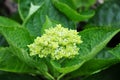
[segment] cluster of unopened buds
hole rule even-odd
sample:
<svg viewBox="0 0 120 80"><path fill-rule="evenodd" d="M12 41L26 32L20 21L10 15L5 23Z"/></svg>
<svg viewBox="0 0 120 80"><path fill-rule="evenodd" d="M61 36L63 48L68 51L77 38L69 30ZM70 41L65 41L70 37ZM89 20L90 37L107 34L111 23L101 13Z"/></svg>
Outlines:
<svg viewBox="0 0 120 80"><path fill-rule="evenodd" d="M78 45L84 41L81 40L81 36L79 36L77 31L75 30L71 30L70 28L70 30L67 28L62 27L59 23L58 25L55 26L57 27L52 28L54 27L45 30L45 32L41 37L37 37L32 44L28 45L28 46L30 50L30 54L31 56L35 55L39 55L40 58L49 57L54 60L58 60L64 58L69 58L69 59L74 57L79 54L78 51L79 51L79 47L76 45Z"/></svg>

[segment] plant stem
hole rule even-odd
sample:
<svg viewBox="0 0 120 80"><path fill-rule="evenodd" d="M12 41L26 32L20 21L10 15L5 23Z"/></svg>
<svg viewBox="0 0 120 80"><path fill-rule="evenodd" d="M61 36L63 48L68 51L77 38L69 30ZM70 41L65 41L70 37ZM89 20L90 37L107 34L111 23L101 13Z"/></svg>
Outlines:
<svg viewBox="0 0 120 80"><path fill-rule="evenodd" d="M27 16L24 20L22 24L22 26L25 26L26 22L29 20L30 16Z"/></svg>
<svg viewBox="0 0 120 80"><path fill-rule="evenodd" d="M47 77L51 80L55 80L55 79L52 75L47 72L45 73L46 77Z"/></svg>
<svg viewBox="0 0 120 80"><path fill-rule="evenodd" d="M18 0L18 10L21 20L24 21L24 18L20 9L20 0Z"/></svg>
<svg viewBox="0 0 120 80"><path fill-rule="evenodd" d="M59 80L66 74L64 73L60 75L57 79L58 80Z"/></svg>

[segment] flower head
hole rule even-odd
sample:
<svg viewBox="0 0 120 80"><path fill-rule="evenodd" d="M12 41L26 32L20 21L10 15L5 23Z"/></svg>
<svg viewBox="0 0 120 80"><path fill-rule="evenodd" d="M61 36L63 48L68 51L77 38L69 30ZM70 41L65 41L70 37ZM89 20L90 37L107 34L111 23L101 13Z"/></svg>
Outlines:
<svg viewBox="0 0 120 80"><path fill-rule="evenodd" d="M76 46L81 43L82 43L81 36L79 36L77 31L75 30L68 30L68 28L66 28L62 27L59 23L55 28L50 28L45 30L45 35L44 33L41 37L37 37L34 41L35 42L29 45L28 46L30 50L30 54L31 56L34 55L39 55L40 58L47 57L49 56L50 57L53 59L57 59L58 60L64 58L72 58L76 55L78 55L79 48Z"/></svg>

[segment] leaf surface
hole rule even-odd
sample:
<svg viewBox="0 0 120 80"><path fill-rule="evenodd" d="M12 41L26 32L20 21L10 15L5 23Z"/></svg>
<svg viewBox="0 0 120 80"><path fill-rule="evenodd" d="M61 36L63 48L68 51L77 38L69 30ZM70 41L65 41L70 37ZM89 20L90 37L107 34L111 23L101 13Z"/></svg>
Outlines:
<svg viewBox="0 0 120 80"><path fill-rule="evenodd" d="M116 57L109 53L111 52L108 52L112 50L110 49L105 48L97 54L94 58L86 62L78 69L74 71L69 74L69 75L71 75L66 78L68 79L81 76L87 76L95 74L111 66L112 65L113 65L119 62L119 61Z"/></svg>
<svg viewBox="0 0 120 80"><path fill-rule="evenodd" d="M119 59L120 59L120 44L118 45L110 51L110 53Z"/></svg>
<svg viewBox="0 0 120 80"><path fill-rule="evenodd" d="M37 77L25 74L16 74L18 73L14 74L16 73L4 72L0 71L0 80L39 80Z"/></svg>
<svg viewBox="0 0 120 80"><path fill-rule="evenodd" d="M21 25L16 22L8 18L0 16L0 26L19 26ZM0 46L8 46L8 44L2 35L0 35Z"/></svg>
<svg viewBox="0 0 120 80"><path fill-rule="evenodd" d="M90 20L89 19L89 24L91 24L95 26L98 25L96 26L101 26L110 27L111 26L120 28L120 2L117 0L112 1L114 0L110 1L108 1L104 3L104 4L97 8L95 16Z"/></svg>
<svg viewBox="0 0 120 80"><path fill-rule="evenodd" d="M50 19L51 20L63 25L65 27L72 28L70 29L75 29L75 23L71 21L58 11L53 5L51 1L52 0L26 0L28 1L24 0L20 0L19 3L19 12L24 19L26 18L29 12L29 10L31 2L35 5L42 5L30 18L25 22L27 23L23 25L28 29L28 31L31 33L29 34L33 36L37 37L35 36L40 36L41 34L40 35L41 31L40 33L42 27L45 22L46 18L47 15Z"/></svg>
<svg viewBox="0 0 120 80"><path fill-rule="evenodd" d="M0 48L0 70L5 71L11 72L22 73L35 73L35 69L31 67L30 67L25 63L18 59L18 57L17 57L11 52L9 48Z"/></svg>
<svg viewBox="0 0 120 80"><path fill-rule="evenodd" d="M72 59L68 60L64 60L63 63L60 64L59 62L55 61L53 61L51 62L54 67L60 72L62 73L66 73L71 72L79 68L84 62L88 61L93 58L99 53L97 52L100 52L111 39L114 35L115 37L115 33L116 35L120 30L115 29L111 28L93 28L91 29L87 29L79 33L79 35L83 38L81 38L83 41L83 43L79 45L80 50L79 51L79 55Z"/></svg>
<svg viewBox="0 0 120 80"><path fill-rule="evenodd" d="M10 48L13 54L19 58L20 60L24 62L29 66L33 68L37 68L38 69L40 74L43 73L43 75L46 71L47 73L47 67L43 60L33 59L35 58L31 57L30 56L28 53L28 49L27 45L31 44L33 40L32 41L31 37L25 27L16 27L18 26L14 27L5 27L1 26L0 29L1 34L3 34L3 35L9 44L10 46Z"/></svg>

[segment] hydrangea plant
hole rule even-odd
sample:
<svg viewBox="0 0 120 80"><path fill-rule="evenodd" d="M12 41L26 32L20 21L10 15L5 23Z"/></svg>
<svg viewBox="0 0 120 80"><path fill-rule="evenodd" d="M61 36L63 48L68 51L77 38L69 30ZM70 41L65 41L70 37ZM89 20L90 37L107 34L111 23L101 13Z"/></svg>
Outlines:
<svg viewBox="0 0 120 80"><path fill-rule="evenodd" d="M86 27L85 27L83 31L77 32L76 30L77 26L75 25L82 21L89 21L88 19L92 17L95 14L94 11L87 13L81 12L81 10L78 11L80 12L75 11L79 9L77 5L74 9L71 5L72 4L74 5L83 0L74 0L77 2L73 3L73 0L24 0L19 0L18 10L22 21L19 23L23 23L21 24L20 24L10 19L4 17L0 17L0 32L6 40L9 46L6 47L2 46L0 48L0 70L4 71L8 71L10 72L27 74L35 77L34 78L33 80L39 80L37 79L36 79L36 75L40 75L40 79L44 77L45 80L69 80L72 78L80 76L88 76L95 73L99 72L104 69L118 62L120 62L120 45L117 46L111 49L106 49L106 46L109 41L118 33L120 33L120 29L119 28L107 27L108 28L102 27L97 27L91 26L90 28ZM86 2L83 3L89 3L89 5L93 4L96 0L89 0L90 2L84 0ZM65 3L67 2L71 1L69 5ZM21 80L25 80L23 76ZM96 18L95 19L95 21L99 21ZM110 20L108 19L104 19L103 17L103 20ZM101 19L102 21L102 17L98 17ZM33 4L30 2L34 2L34 4ZM51 27L51 26L55 26L56 27ZM106 18L110 18L112 17L108 17ZM1 42L2 40L0 36ZM84 9L87 10L88 8ZM47 18L45 17L48 16Z"/></svg>

